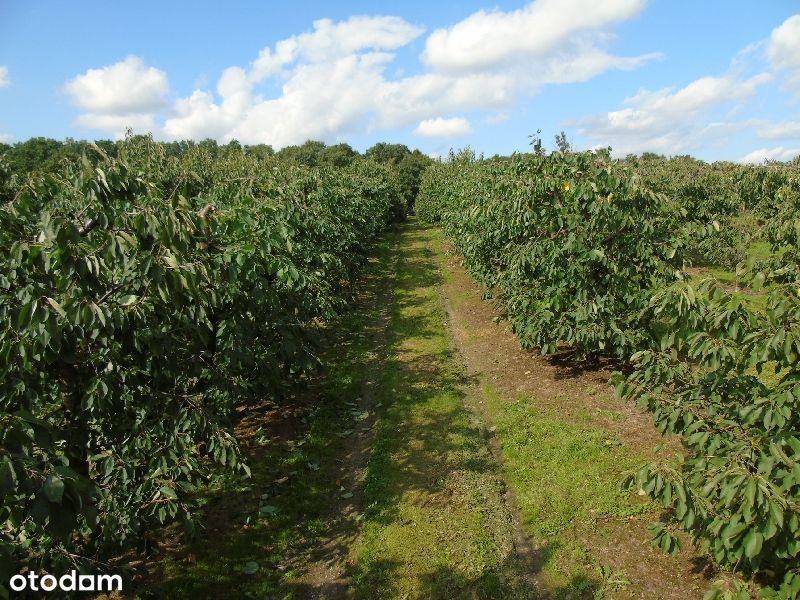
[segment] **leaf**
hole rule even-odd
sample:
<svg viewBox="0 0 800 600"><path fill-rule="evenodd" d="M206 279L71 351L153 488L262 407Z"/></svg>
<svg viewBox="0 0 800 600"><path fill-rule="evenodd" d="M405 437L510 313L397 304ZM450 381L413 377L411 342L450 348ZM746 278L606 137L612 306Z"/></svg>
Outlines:
<svg viewBox="0 0 800 600"><path fill-rule="evenodd" d="M16 488L18 480L12 462L8 459L4 460L0 469L0 491L3 495L12 493Z"/></svg>
<svg viewBox="0 0 800 600"><path fill-rule="evenodd" d="M54 299L49 297L45 297L50 307L58 313L62 318L66 318L66 312L62 306Z"/></svg>
<svg viewBox="0 0 800 600"><path fill-rule="evenodd" d="M22 329L27 322L32 310L33 306L33 302L30 302L23 305L20 310L18 315L17 326Z"/></svg>
<svg viewBox="0 0 800 600"><path fill-rule="evenodd" d="M262 514L271 515L277 512L277 507L276 507L272 505L263 505L259 507L259 512Z"/></svg>
<svg viewBox="0 0 800 600"><path fill-rule="evenodd" d="M744 542L745 555L749 558L755 558L761 551L764 539L763 535L759 532L755 530L751 530L745 537Z"/></svg>
<svg viewBox="0 0 800 600"><path fill-rule="evenodd" d="M592 249L588 254L589 258L596 259L603 259L605 258L605 254L602 249Z"/></svg>
<svg viewBox="0 0 800 600"><path fill-rule="evenodd" d="M62 500L65 486L63 481L56 476L51 474L44 481L42 488L48 500L54 503L60 504Z"/></svg>
<svg viewBox="0 0 800 600"><path fill-rule="evenodd" d="M172 499L179 499L174 489L168 486L162 486L159 490L162 496Z"/></svg>
<svg viewBox="0 0 800 600"><path fill-rule="evenodd" d="M242 568L242 573L246 575L250 575L254 574L258 571L260 567L258 563L254 561L248 561Z"/></svg>
<svg viewBox="0 0 800 600"><path fill-rule="evenodd" d="M90 305L92 311L95 313L103 327L107 326L106 325L106 319L105 314L101 307L96 304L93 301Z"/></svg>
<svg viewBox="0 0 800 600"><path fill-rule="evenodd" d="M353 497L353 493L349 491L345 492L344 491L341 495L341 498L346 499L352 498Z"/></svg>
<svg viewBox="0 0 800 600"><path fill-rule="evenodd" d="M126 295L120 298L119 304L122 306L129 306L133 304L138 301L138 296L131 294L130 295Z"/></svg>
<svg viewBox="0 0 800 600"><path fill-rule="evenodd" d="M175 257L172 253L167 253L164 257L166 263L171 267L175 269L179 269L179 263L178 263L176 258Z"/></svg>

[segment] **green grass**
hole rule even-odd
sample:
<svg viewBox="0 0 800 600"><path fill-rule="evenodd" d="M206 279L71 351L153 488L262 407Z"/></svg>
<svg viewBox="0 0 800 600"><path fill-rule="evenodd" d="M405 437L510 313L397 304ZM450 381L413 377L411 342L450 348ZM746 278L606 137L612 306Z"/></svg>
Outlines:
<svg viewBox="0 0 800 600"><path fill-rule="evenodd" d="M703 269L703 275L691 278L696 283L705 278L710 277L727 286L741 289L731 292L734 297L741 300L749 307L755 310L766 311L767 291L755 292L747 288L735 272L716 265L709 265ZM752 263L770 258L773 254L769 241L753 241L748 248L747 261Z"/></svg>
<svg viewBox="0 0 800 600"><path fill-rule="evenodd" d="M602 587L604 580L597 581L598 573L605 573L602 566L591 557L574 535L577 529L600 530L599 523L611 517L622 519L632 516L642 516L652 511L654 506L637 501L629 492L620 489L621 472L639 467L645 458L626 448L611 434L603 430L569 423L557 414L550 414L537 409L531 399L522 394L512 403L500 396L495 388L487 385L483 390L483 397L497 427L496 434L501 441L506 475L516 494L526 532L535 540L548 542L543 571L549 587L562 590L561 595L568 597L570 591L579 591L589 583Z"/></svg>
<svg viewBox="0 0 800 600"><path fill-rule="evenodd" d="M385 404L369 465L365 491L367 507L363 540L356 554L357 565L353 572L357 598L523 598L530 592L523 583L513 548L511 522L503 502L504 485L481 426L465 407L461 382L463 371L452 355L446 320L438 293L439 278L430 244L439 244L413 222L407 225L399 258L395 302L390 329L391 351L383 382Z"/></svg>

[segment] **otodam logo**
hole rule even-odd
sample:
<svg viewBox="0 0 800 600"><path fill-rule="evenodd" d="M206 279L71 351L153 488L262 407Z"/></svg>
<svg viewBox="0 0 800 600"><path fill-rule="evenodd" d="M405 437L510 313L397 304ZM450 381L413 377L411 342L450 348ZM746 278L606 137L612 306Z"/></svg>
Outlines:
<svg viewBox="0 0 800 600"><path fill-rule="evenodd" d="M10 587L14 592L31 591L43 591L48 592L57 590L62 591L122 591L122 579L120 575L108 575L80 574L74 570L57 578L53 575L45 574L40 576L36 573L30 572L25 575L19 574L12 576L9 582Z"/></svg>

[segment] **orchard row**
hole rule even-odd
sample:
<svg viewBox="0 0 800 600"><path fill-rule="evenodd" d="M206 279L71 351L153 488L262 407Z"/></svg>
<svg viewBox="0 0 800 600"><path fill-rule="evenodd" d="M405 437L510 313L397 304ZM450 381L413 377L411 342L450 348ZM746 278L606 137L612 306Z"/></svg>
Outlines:
<svg viewBox="0 0 800 600"><path fill-rule="evenodd" d="M472 275L499 301L523 346L549 354L568 346L581 356L613 355L626 362L628 375L616 374L618 394L650 410L660 432L679 435L685 448L681 460L647 465L629 476L626 484L664 505L672 519L653 525L654 541L668 552L677 550L676 528L686 529L719 563L768 581L780 596L793 597L800 592L800 286L800 170L795 166L748 167L706 164L686 159L647 158L613 162L606 152L516 155L509 159L477 160L467 151L425 171L416 208L421 217L441 225ZM771 242L771 258L749 267L750 288L766 290L766 308L756 308L741 295L727 290L710 279L697 284L685 271L693 261L736 260L755 232Z"/></svg>
<svg viewBox="0 0 800 600"><path fill-rule="evenodd" d="M81 162L21 181L8 176L0 185L0 386L0 584L25 567L53 572L95 564L89 561L176 517L191 525L195 490L220 473L249 472L231 428L234 408L278 391L316 366L320 327L341 312L352 298L352 282L366 262L373 241L387 225L405 217L405 201L396 171L368 159L355 159L350 166L310 168L239 152L216 157L199 145L178 158L147 139L133 139L118 146L118 156L111 158L96 146Z"/></svg>

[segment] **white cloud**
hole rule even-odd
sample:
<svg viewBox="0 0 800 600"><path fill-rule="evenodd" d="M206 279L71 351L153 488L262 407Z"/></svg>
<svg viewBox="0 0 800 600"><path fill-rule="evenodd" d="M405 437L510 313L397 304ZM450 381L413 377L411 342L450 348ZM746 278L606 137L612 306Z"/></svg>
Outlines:
<svg viewBox="0 0 800 600"><path fill-rule="evenodd" d="M439 68L410 77L387 78L386 71L394 59L393 52L419 37L423 30L397 17L353 17L345 21L316 20L311 31L279 41L272 48L265 48L247 69L233 66L224 72L217 86L218 96L201 90L177 101L174 112L164 125L165 136L176 138L212 137L224 141L234 138L246 143L267 142L278 148L312 138L330 140L349 133L408 126L446 114L474 110L502 111L511 108L522 94L531 94L543 84L583 81L609 69L633 69L656 56L614 57L598 46L610 38L598 31L589 36L589 29L634 15L643 5L643 0L615 0L603 8L594 7L584 0L573 0L566 11L580 23L543 46L529 47L523 42L531 37L529 31L518 29L505 35L516 35L515 60L507 60L507 66L489 71L482 68L486 62L453 71ZM516 20L516 13L477 13L451 28L460 41L464 38L465 23L473 25L488 15L490 19ZM564 18L551 0L539 0L524 10L551 19L551 25ZM268 99L259 94L259 84L268 79L281 83L281 94ZM441 38L444 30L432 34L425 55L429 63L436 63L436 39ZM580 31L578 38L569 35Z"/></svg>
<svg viewBox="0 0 800 600"><path fill-rule="evenodd" d="M277 43L275 49L264 48L252 66L251 77L256 82L276 73L292 62L299 61L316 63L325 62L350 55L365 49L380 50L394 50L404 46L421 35L424 30L407 22L401 18L392 16L371 17L367 16L354 16L345 21L335 22L329 19L316 20L313 24L313 31L290 37Z"/></svg>
<svg viewBox="0 0 800 600"><path fill-rule="evenodd" d="M164 134L174 138L194 138L211 137L222 140L237 139L245 143L266 142L278 147L301 142L310 138L333 139L352 131L367 129L375 116L379 97L386 92L385 68L395 57L387 51L405 46L424 31L397 17L374 17L356 16L340 23L325 19L314 22L312 31L281 40L272 48L265 48L247 69L232 66L224 71L217 85L218 100L210 92L198 91L176 102L174 114L164 124ZM257 85L270 77L282 82L281 93L277 98L265 98L258 93Z"/></svg>
<svg viewBox="0 0 800 600"><path fill-rule="evenodd" d="M168 79L165 73L153 67L146 67L141 58L132 55L117 63L98 69L90 69L85 73L76 77L65 84L64 89L72 98L75 105L93 114L114 115L121 115L152 112L165 106L165 97L169 89Z"/></svg>
<svg viewBox="0 0 800 600"><path fill-rule="evenodd" d="M780 146L775 148L763 148L755 150L740 158L739 162L760 164L767 160L788 161L796 157L800 156L800 147L791 149Z"/></svg>
<svg viewBox="0 0 800 600"><path fill-rule="evenodd" d="M768 57L773 65L777 68L782 69L786 69L796 67L800 67L800 14L791 17L786 20L778 27L773 30L770 37L767 51Z"/></svg>
<svg viewBox="0 0 800 600"><path fill-rule="evenodd" d="M766 72L747 79L742 79L730 74L719 77L701 77L680 89L666 88L656 91L642 90L632 97L626 99L627 108L591 116L573 122L578 128L578 133L612 146L617 154L635 153L645 151L673 154L684 152L709 139L717 139L739 128L743 124L724 122L709 122L714 110L733 103L740 103L755 94L758 87L772 80L772 76Z"/></svg>
<svg viewBox="0 0 800 600"><path fill-rule="evenodd" d="M434 31L428 39L422 58L425 63L437 71L470 71L502 67L536 58L547 58L557 53L568 51L578 40L597 39L598 30L613 23L632 18L641 11L645 4L644 0L537 0L523 8L509 12L481 10L451 27Z"/></svg>
<svg viewBox="0 0 800 600"><path fill-rule="evenodd" d="M463 118L447 118L438 117L433 119L428 119L421 121L414 131L414 134L426 137L455 137L468 135L472 133L472 129L468 121Z"/></svg>
<svg viewBox="0 0 800 600"><path fill-rule="evenodd" d="M166 106L166 96L169 90L167 74L153 67L147 67L140 57L131 55L124 60L108 66L97 69L91 69L67 82L64 87L65 92L70 95L74 104L85 111L76 118L75 125L85 128L107 131L117 138L123 137L128 126L137 132L156 132L157 126L155 117L158 111Z"/></svg>
<svg viewBox="0 0 800 600"><path fill-rule="evenodd" d="M10 85L10 81L8 78L8 67L0 65L0 88L6 87ZM13 140L13 136L0 132L0 143L6 144L10 144Z"/></svg>
<svg viewBox="0 0 800 600"><path fill-rule="evenodd" d="M772 65L777 69L786 71L786 85L792 88L800 89L800 13L789 18L772 31L767 47L767 55Z"/></svg>
<svg viewBox="0 0 800 600"><path fill-rule="evenodd" d="M492 125L504 122L511 118L511 113L508 111L498 111L487 116L485 120L488 124Z"/></svg>
<svg viewBox="0 0 800 600"><path fill-rule="evenodd" d="M448 29L436 31L428 38L424 56L429 68L409 77L391 68L396 52L423 34L423 29L395 16L356 16L337 22L327 19L315 21L311 30L286 38L262 50L248 66L231 66L223 71L214 90L200 89L175 101L157 135L169 138L211 138L224 142L235 138L244 143L268 143L278 148L312 138L330 142L349 134L413 126L449 114L486 109L497 115L508 111L522 96L534 94L542 85L584 81L610 69L634 69L659 55L651 54L633 57L615 57L603 49L614 39L603 28L637 14L646 0L609 0L605 3L586 0L537 0L520 11L477 13ZM106 123L116 134L123 119L111 118L120 114L145 125L160 105L168 89L166 74L146 66L134 56L119 64L92 70L68 83L68 90L85 111L78 123L99 125ZM487 56L459 54L471 35L491 53ZM116 93L115 81L126 79L125 89L139 85L140 94ZM493 34L492 25L506 28Z"/></svg>
<svg viewBox="0 0 800 600"><path fill-rule="evenodd" d="M800 139L800 121L786 121L777 123L765 123L756 128L756 132L759 137L766 139Z"/></svg>

